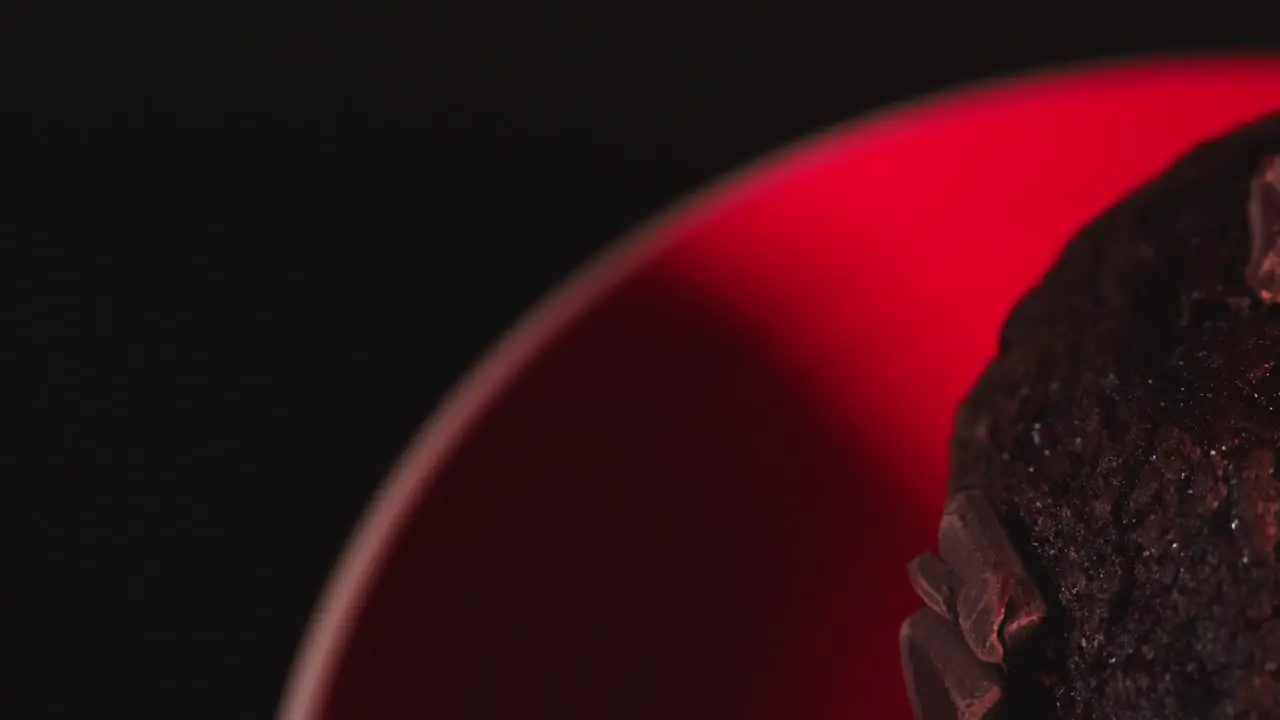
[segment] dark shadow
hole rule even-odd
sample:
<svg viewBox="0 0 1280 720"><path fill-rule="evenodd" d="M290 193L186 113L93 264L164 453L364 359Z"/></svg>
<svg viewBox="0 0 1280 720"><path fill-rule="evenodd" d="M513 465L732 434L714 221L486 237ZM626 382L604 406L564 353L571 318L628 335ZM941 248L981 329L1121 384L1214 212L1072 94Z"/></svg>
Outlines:
<svg viewBox="0 0 1280 720"><path fill-rule="evenodd" d="M763 355L685 289L653 275L634 280L591 313L525 373L457 450L403 536L357 626L326 718L769 718L896 717L907 713L897 649L897 626L914 605L902 565L912 552L932 544L932 524L912 517L889 469L870 466L859 446L826 421Z"/></svg>

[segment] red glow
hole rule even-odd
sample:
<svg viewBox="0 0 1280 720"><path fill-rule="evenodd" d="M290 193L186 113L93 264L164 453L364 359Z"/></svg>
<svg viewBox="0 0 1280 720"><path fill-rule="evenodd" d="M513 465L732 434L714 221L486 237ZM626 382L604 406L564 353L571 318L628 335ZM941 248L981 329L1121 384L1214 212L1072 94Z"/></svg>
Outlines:
<svg viewBox="0 0 1280 720"><path fill-rule="evenodd" d="M1062 243L1089 219L1197 141L1280 106L1280 61L1255 59L1146 66L1020 82L926 104L846 129L739 179L657 229L660 252L633 255L588 308L563 309L521 332L428 436L440 438L419 464L407 463L396 483L430 492L402 494L403 525L386 505L373 513L360 539L372 549L338 579L359 617L336 620L310 651L321 659L309 686L298 685L298 718L765 718L908 718L897 656L896 626L914 606L903 564L932 543L946 476L946 445L953 409L993 351L998 329L1013 302L1052 262Z"/></svg>

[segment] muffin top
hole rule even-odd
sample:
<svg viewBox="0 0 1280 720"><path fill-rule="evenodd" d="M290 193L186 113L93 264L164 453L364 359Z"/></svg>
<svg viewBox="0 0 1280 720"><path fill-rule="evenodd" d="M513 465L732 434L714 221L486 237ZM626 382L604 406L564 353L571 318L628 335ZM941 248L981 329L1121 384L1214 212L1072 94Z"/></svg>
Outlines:
<svg viewBox="0 0 1280 720"><path fill-rule="evenodd" d="M1269 716L1280 707L1280 617L1272 619L1280 594L1280 485L1275 478L1280 436L1280 338L1280 308L1270 295L1269 217L1259 220L1258 182L1270 157L1280 154L1280 115L1270 116L1191 150L1170 169L1102 215L1068 244L1057 263L1011 312L994 359L958 412L952 447L951 491L977 490L990 501L1049 608L1043 677L1063 718L1215 718Z"/></svg>

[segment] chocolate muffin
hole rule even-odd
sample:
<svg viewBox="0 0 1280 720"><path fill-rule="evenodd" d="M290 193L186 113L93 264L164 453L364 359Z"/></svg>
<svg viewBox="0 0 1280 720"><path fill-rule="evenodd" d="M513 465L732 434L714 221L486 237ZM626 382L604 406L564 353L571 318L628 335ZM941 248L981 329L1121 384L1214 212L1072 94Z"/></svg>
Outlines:
<svg viewBox="0 0 1280 720"><path fill-rule="evenodd" d="M993 361L958 412L952 448L951 501L940 538L941 562L931 557L913 563L912 580L930 606L903 626L903 654L917 714L922 717L1195 718L1280 718L1280 491L1276 463L1280 443L1280 259L1280 116L1273 115L1197 147L1157 178L1103 214L1069 243L1056 264L1010 313Z"/></svg>

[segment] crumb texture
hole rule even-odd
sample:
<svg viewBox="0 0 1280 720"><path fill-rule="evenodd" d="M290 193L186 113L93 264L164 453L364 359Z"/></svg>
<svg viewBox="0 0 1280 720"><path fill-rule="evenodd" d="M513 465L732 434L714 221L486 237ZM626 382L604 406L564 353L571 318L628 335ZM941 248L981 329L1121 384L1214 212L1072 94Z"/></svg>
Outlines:
<svg viewBox="0 0 1280 720"><path fill-rule="evenodd" d="M1061 718L1280 718L1280 582L1280 484L1277 479L1280 428L1280 306L1262 302L1245 284L1251 244L1247 211L1250 181L1263 157L1280 152L1280 119L1272 116L1194 150L1161 176L1107 212L1071 242L1049 274L1016 306L1004 329L998 354L959 411L953 443L952 490L980 489L990 497L1050 605L1051 659L1040 669Z"/></svg>

